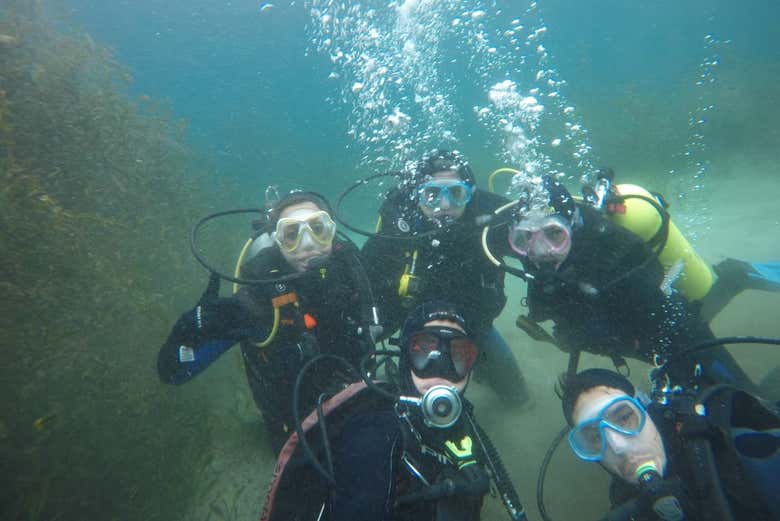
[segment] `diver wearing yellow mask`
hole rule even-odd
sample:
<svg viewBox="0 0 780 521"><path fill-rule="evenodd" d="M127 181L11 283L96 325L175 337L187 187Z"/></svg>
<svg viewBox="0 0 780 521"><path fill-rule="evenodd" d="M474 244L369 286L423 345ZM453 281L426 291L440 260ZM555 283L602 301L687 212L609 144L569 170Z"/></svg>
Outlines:
<svg viewBox="0 0 780 521"><path fill-rule="evenodd" d="M357 250L352 244L336 236L336 225L332 219L330 205L319 194L298 191L290 193L273 203L258 234L245 250L253 253L245 259L243 254L238 271L242 279L266 282L236 286L237 292L230 298L218 298L219 277L213 276L209 288L194 309L181 316L159 354L158 363L159 376L163 382L177 384L189 381L233 345L240 342L249 383L256 403L268 428L273 449L277 452L293 429L292 412L293 388L298 372L305 363L319 354L337 355L356 365L371 347L371 339L366 337L372 312L370 298ZM339 387L343 365L326 361L317 365L301 387L300 404L305 411L314 406L320 393Z"/></svg>

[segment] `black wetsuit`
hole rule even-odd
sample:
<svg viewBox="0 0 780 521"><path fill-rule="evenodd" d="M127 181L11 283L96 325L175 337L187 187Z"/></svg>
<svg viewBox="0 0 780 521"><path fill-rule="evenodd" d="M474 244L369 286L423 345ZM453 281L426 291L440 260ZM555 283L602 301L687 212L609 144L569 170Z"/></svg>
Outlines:
<svg viewBox="0 0 780 521"><path fill-rule="evenodd" d="M378 236L370 237L361 250L380 310L385 334L390 335L400 327L408 311L423 302L438 299L453 303L463 316L469 329L482 349L484 357L476 367L477 377L484 377L502 398L510 402L521 403L528 399L523 376L511 351L491 325L503 309L507 301L504 289L504 272L489 261L483 252L481 242L481 228L474 220L479 216L488 214L509 201L500 196L476 189L462 217L455 223L443 228L442 232L416 239L409 238L432 231L435 227L420 211L416 203L406 192L396 191L390 194L380 210L379 234L404 238L398 239ZM488 239L492 249L499 252L507 249L506 228L500 227L490 233ZM413 270L413 275L406 296L399 295L402 276Z"/></svg>
<svg viewBox="0 0 780 521"><path fill-rule="evenodd" d="M320 268L310 270L303 276L283 283L245 286L233 297L220 299L210 306L219 313L218 326L204 334L181 333L181 323L190 324L192 312L183 316L160 352L158 364L160 378L166 383L182 384L196 375L232 345L240 341L248 379L256 404L262 413L271 438L271 446L278 451L293 429L292 410L293 389L296 377L302 366L317 354L336 354L356 366L369 348L368 341L358 331L370 311L366 293L358 279L357 270L361 269L355 257L359 252L350 244L335 240L330 260ZM339 390L339 383L356 379L342 364L334 361L325 361L315 365L305 379L301 391L301 415L305 415L314 405L322 392ZM241 276L248 279L269 279L290 273L290 268L275 245L261 251L242 266ZM273 340L265 347L258 346L272 331L274 320L274 303L279 306L279 324ZM188 356L182 357L180 344L185 344L193 350Z"/></svg>
<svg viewBox="0 0 780 521"><path fill-rule="evenodd" d="M679 294L665 295L660 288L664 277L664 270L653 251L637 235L613 223L591 207L579 205L583 225L574 231L571 250L567 258L555 272L539 270L529 259L524 259L525 270L535 277L529 281L527 293L528 317L535 322L554 321L554 337L558 346L567 351L580 350L602 355L635 358L652 364L655 354L665 356L714 337L708 325L699 317L697 305L690 303ZM695 363L702 362L706 378L711 382L733 383L752 390L753 384L726 350L721 347L697 353L695 357L681 360L674 366L673 377L683 385L692 377Z"/></svg>
<svg viewBox="0 0 780 521"><path fill-rule="evenodd" d="M326 418L335 484L330 488L314 470L300 447L283 449L280 463L289 450L295 450L286 464L278 463L273 486L273 499L268 499L261 519L271 521L291 521L315 519L335 521L478 521L484 496L488 491L488 476L484 468L484 458L475 440L472 450L476 465L468 471L471 494L463 493L427 500L418 497L427 486L405 461L409 462L429 484L436 485L448 478L460 484L466 482L455 464L449 460L444 447L445 439L458 441L470 432L463 417L453 428L442 430L430 429L413 420L420 442L407 424L401 420L389 402L371 397L371 391L365 390L350 401L361 404L350 403L329 414ZM315 425L309 432L308 438L323 465L325 461L321 432Z"/></svg>
<svg viewBox="0 0 780 521"><path fill-rule="evenodd" d="M720 386L712 389L713 394L704 401L708 414L706 418L671 413L672 406L651 405L649 412L663 439L667 455L667 467L662 487L663 495L672 494L680 501L686 521L731 520L771 521L780 518L780 453L777 448L780 438L780 418L774 410L747 393ZM638 487L614 477L610 489L610 499L614 509L607 519L643 521L659 519L650 506L656 498L640 492ZM708 463L707 444L712 452L712 467ZM724 492L721 497L718 488Z"/></svg>

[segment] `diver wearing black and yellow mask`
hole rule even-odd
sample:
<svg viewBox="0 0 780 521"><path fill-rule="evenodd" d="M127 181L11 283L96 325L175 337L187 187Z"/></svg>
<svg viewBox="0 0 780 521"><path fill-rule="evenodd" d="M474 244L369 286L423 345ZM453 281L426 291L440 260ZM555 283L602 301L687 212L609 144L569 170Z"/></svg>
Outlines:
<svg viewBox="0 0 780 521"><path fill-rule="evenodd" d="M478 347L470 336L467 323L452 303L431 301L414 308L405 320L398 342L400 379L397 387L389 382L358 382L331 398L302 422L299 435L290 437L280 455L260 520L317 519L339 521L378 521L391 519L399 521L476 521L480 519L483 500L494 484L511 520L525 520L523 507L493 444L475 419L472 406L463 396L478 356ZM301 440L308 440L308 459L302 459Z"/></svg>

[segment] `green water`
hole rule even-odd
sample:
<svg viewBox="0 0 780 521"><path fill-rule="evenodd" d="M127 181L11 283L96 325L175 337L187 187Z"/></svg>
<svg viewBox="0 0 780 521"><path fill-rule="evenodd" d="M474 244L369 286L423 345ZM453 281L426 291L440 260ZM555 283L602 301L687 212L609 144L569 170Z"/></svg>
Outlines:
<svg viewBox="0 0 780 521"><path fill-rule="evenodd" d="M332 197L367 168L357 165L360 153L345 135L344 114L327 108L328 91L312 91L298 33L276 28L281 42L266 45L297 45L296 62L271 52L268 79L295 69L298 83L277 85L272 80L234 107L234 95L200 99L227 86L240 93L242 84L232 76L250 73L223 60L219 64L196 61L193 69L217 70L222 83L203 82L190 98L187 77L174 78L170 93L164 89L165 71L142 60L181 52L172 39L152 57L121 43L132 34L116 34L117 53L109 52L104 41L122 16L104 16L87 30L72 19L67 8L41 1L0 1L0 391L0 511L4 520L104 519L109 520L233 520L257 518L274 464L235 348L185 387L164 386L156 377L155 357L177 315L194 304L207 278L189 254L187 233L195 218L214 210L256 204L268 182L315 188ZM780 259L778 196L778 63L771 50L748 52L737 45L710 98L719 108L708 133L708 170L703 189L690 198L690 172L673 176L688 130L684 115L697 100L684 75L664 91L648 71L629 71L609 81L585 77L597 58L563 53L561 63L572 63L572 93L601 161L613 165L621 179L664 192L672 203L672 214L683 230L697 237L696 249L711 264L730 256L765 262ZM552 385L568 358L551 346L533 342L513 326L524 292L521 282L508 282L509 303L496 324L518 357L534 396L533 407L510 414L478 383L468 390L486 429L492 433L532 519L538 518L535 508L536 475L546 447L563 422ZM549 510L555 519L596 519L605 509L607 480L599 468L579 463L564 446L552 461L547 488ZM716 333L780 336L777 295L748 293L738 297L712 324ZM207 247L221 266L230 267L249 231L248 222L237 220L222 224L206 236ZM470 157L480 183L502 163L476 127L458 146ZM732 350L754 379L761 379L780 362L777 351L753 345ZM370 223L378 200L368 197L346 207L357 222ZM216 22L202 52L234 37L230 27ZM495 499L486 504L484 519L503 519L502 507ZM164 9L153 2L133 12L141 20L163 23L144 8ZM632 379L642 386L648 367L632 362ZM585 355L581 364L609 366L607 359ZM552 1L550 18L566 22L560 7ZM113 6L92 5L93 13Z"/></svg>

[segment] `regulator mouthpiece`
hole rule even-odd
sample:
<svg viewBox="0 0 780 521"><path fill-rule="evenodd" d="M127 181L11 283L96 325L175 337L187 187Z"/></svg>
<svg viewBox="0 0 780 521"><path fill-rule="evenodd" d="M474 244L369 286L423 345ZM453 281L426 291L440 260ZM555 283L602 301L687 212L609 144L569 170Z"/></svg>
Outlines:
<svg viewBox="0 0 780 521"><path fill-rule="evenodd" d="M458 420L462 411L462 401L458 392L455 388L443 385L437 385L430 388L421 398L415 397L401 396L400 401L404 403L412 404L420 408L424 422L429 427L443 429L448 428L455 424Z"/></svg>
<svg viewBox="0 0 780 521"><path fill-rule="evenodd" d="M637 467L636 472L635 470L635 475L640 482L643 476L650 472L661 475L660 474L654 462L652 460L643 463Z"/></svg>

